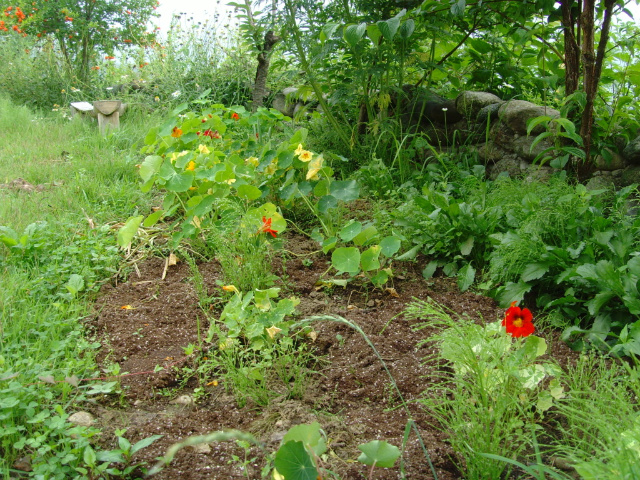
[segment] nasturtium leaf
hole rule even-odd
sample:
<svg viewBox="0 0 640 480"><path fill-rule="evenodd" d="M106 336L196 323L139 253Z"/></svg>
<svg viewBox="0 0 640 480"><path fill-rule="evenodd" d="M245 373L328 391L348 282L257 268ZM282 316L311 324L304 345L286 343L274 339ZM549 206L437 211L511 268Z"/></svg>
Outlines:
<svg viewBox="0 0 640 480"><path fill-rule="evenodd" d="M326 195L319 199L317 206L320 213L325 214L331 209L335 209L338 205L337 200L331 195Z"/></svg>
<svg viewBox="0 0 640 480"><path fill-rule="evenodd" d="M260 189L252 185L245 184L238 187L237 193L238 197L248 200L254 200L259 198L262 194Z"/></svg>
<svg viewBox="0 0 640 480"><path fill-rule="evenodd" d="M305 128L300 128L295 132L291 138L290 137L289 143L296 146L300 144L304 145L308 132L309 131Z"/></svg>
<svg viewBox="0 0 640 480"><path fill-rule="evenodd" d="M144 219L143 226L147 228L151 227L157 223L163 215L165 213L164 210L157 210L157 211L151 214Z"/></svg>
<svg viewBox="0 0 640 480"><path fill-rule="evenodd" d="M194 178L194 173L190 171L187 171L182 173L175 175L168 180L166 186L167 189L174 192L187 192L192 185Z"/></svg>
<svg viewBox="0 0 640 480"><path fill-rule="evenodd" d="M392 468L396 460L400 457L401 453L399 449L385 441L374 440L358 447L363 453L358 457L358 461L366 465L374 466L379 466L385 468Z"/></svg>
<svg viewBox="0 0 640 480"><path fill-rule="evenodd" d="M318 197L321 197L329 194L329 188L330 184L328 179L324 179L317 182L313 190L314 195Z"/></svg>
<svg viewBox="0 0 640 480"><path fill-rule="evenodd" d="M282 439L283 444L290 441L300 441L308 448L312 449L318 457L319 456L326 452L326 441L321 431L321 425L317 422L309 424L302 424L291 427Z"/></svg>
<svg viewBox="0 0 640 480"><path fill-rule="evenodd" d="M332 254L332 264L334 268L340 272L345 272L354 275L360 271L360 260L361 254L357 247L339 247Z"/></svg>
<svg viewBox="0 0 640 480"><path fill-rule="evenodd" d="M353 243L359 246L363 246L370 242L377 234L377 230L372 224L363 230L357 235L353 239Z"/></svg>
<svg viewBox="0 0 640 480"><path fill-rule="evenodd" d="M380 267L379 257L381 249L380 245L374 245L361 253L361 262L362 270L365 272L379 269Z"/></svg>
<svg viewBox="0 0 640 480"><path fill-rule="evenodd" d="M324 239L322 242L322 247L323 253L327 254L330 251L336 246L337 242L337 238L335 237L331 237Z"/></svg>
<svg viewBox="0 0 640 480"><path fill-rule="evenodd" d="M318 476L318 472L311 457L305 448L303 442L299 441L288 441L281 446L276 453L274 464L278 472L287 480L317 480Z"/></svg>
<svg viewBox="0 0 640 480"><path fill-rule="evenodd" d="M388 281L389 277L388 269L382 269L377 272L374 276L370 278L371 282L377 287L379 287L383 285Z"/></svg>
<svg viewBox="0 0 640 480"><path fill-rule="evenodd" d="M154 155L146 157L140 166L139 174L143 181L146 182L154 176L160 169L163 163L163 158L157 155Z"/></svg>
<svg viewBox="0 0 640 480"><path fill-rule="evenodd" d="M356 180L348 180L346 181L335 181L331 183L331 194L339 200L345 202L349 202L359 198L360 188Z"/></svg>
<svg viewBox="0 0 640 480"><path fill-rule="evenodd" d="M387 236L380 241L381 253L387 257L391 257L398 252L401 246L401 241L398 237L394 236Z"/></svg>
<svg viewBox="0 0 640 480"><path fill-rule="evenodd" d="M124 225L118 232L117 237L117 241L118 245L122 248L127 248L130 244L140 225L144 217L142 215L134 217L130 217Z"/></svg>
<svg viewBox="0 0 640 480"><path fill-rule="evenodd" d="M353 221L342 228L340 232L339 231L339 236L343 241L347 242L351 241L354 237L360 233L362 229L362 223L355 221Z"/></svg>

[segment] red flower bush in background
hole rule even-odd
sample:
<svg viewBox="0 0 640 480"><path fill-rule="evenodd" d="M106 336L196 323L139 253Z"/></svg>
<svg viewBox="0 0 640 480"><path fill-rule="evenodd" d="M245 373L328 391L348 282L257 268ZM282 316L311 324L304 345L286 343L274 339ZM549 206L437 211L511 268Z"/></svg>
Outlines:
<svg viewBox="0 0 640 480"><path fill-rule="evenodd" d="M516 302L512 302L510 307L506 310L502 325L506 327L506 332L513 337L526 337L534 333L535 328L532 322L532 315L529 309L526 308L522 309L516 306Z"/></svg>

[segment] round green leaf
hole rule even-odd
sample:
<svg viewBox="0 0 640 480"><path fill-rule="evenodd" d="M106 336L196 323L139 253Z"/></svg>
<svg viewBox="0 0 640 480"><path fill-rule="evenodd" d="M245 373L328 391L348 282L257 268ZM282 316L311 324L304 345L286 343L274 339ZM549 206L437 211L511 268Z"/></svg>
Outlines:
<svg viewBox="0 0 640 480"><path fill-rule="evenodd" d="M380 267L379 257L381 249L380 245L375 245L365 250L361 255L361 260L362 270L365 272L379 269Z"/></svg>
<svg viewBox="0 0 640 480"><path fill-rule="evenodd" d="M398 237L392 236L387 236L381 240L380 245L382 254L387 257L391 257L398 252L401 246L401 241Z"/></svg>
<svg viewBox="0 0 640 480"><path fill-rule="evenodd" d="M275 466L278 472L287 480L316 480L318 476L317 470L309 454L301 441L290 441L283 444L276 453L275 460Z"/></svg>
<svg viewBox="0 0 640 480"><path fill-rule="evenodd" d="M400 456L400 450L396 447L385 441L374 440L358 447L363 453L358 457L358 461L366 465L374 465L386 468L391 468Z"/></svg>
<svg viewBox="0 0 640 480"><path fill-rule="evenodd" d="M252 185L245 184L238 187L237 193L238 197L248 200L254 200L260 197L262 193L260 189Z"/></svg>
<svg viewBox="0 0 640 480"><path fill-rule="evenodd" d="M341 201L346 202L352 201L360 197L359 196L360 188L358 184L355 180L350 180L346 181L334 181L331 185L331 194L337 199Z"/></svg>
<svg viewBox="0 0 640 480"><path fill-rule="evenodd" d="M318 211L323 214L327 213L329 210L337 207L337 200L331 195L326 195L321 198L318 202Z"/></svg>
<svg viewBox="0 0 640 480"><path fill-rule="evenodd" d="M361 232L362 226L360 222L355 221L350 223L343 227L339 234L341 239L346 242L350 241L357 235Z"/></svg>
<svg viewBox="0 0 640 480"><path fill-rule="evenodd" d="M354 275L360 271L360 257L361 259L360 251L355 247L341 247L333 251L332 258L332 263L333 267L340 272L345 272Z"/></svg>

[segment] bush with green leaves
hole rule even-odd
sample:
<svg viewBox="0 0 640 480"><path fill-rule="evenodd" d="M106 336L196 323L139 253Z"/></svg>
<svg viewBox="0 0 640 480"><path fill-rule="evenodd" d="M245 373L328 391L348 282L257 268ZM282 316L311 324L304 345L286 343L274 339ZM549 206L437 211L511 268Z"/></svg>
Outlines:
<svg viewBox="0 0 640 480"><path fill-rule="evenodd" d="M499 321L480 326L466 317L454 318L445 309L431 301L416 301L408 305L405 314L407 318L425 320L415 328L436 328L440 332L422 342L437 345L436 360L444 360L453 373L442 372L442 378L425 391L421 401L438 420L444 430L450 433L450 442L459 458L458 463L468 479L500 478L509 467L502 461L478 454L485 453L511 458L519 455L529 446L525 430L526 424L538 422L549 409L566 394L558 378L562 372L557 364L540 359L547 351L545 339L534 335L513 339Z"/></svg>

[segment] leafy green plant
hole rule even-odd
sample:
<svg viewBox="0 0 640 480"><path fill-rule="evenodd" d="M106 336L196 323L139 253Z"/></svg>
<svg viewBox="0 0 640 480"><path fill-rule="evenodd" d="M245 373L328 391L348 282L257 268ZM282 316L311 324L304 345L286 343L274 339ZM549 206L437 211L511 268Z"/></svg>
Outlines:
<svg viewBox="0 0 640 480"><path fill-rule="evenodd" d="M535 422L559 399L564 396L564 389L556 378L561 374L560 368L553 363L539 360L547 348L545 339L532 335L514 341L506 332L499 321L481 326L466 318L454 319L441 307L432 302L416 301L407 306L406 315L408 319L425 319L416 328L436 327L441 331L423 342L436 344L439 350L434 357L445 360L453 370L453 374L446 374L423 394L422 403L433 412L445 430L451 432L450 441L455 451L464 461L464 469L468 478L499 478L507 467L502 461L481 456L477 452L489 453L510 458L522 452L527 445L523 430L525 423Z"/></svg>
<svg viewBox="0 0 640 480"><path fill-rule="evenodd" d="M384 285L393 275L390 265L391 259L395 257L401 246L401 239L393 235L382 238L373 224L364 224L358 221L352 220L345 224L336 236L325 238L317 231L311 236L321 244L324 253L332 252L331 263L338 275L346 274L350 277L346 279L335 278L328 283L344 286L359 275L363 276L377 287Z"/></svg>

